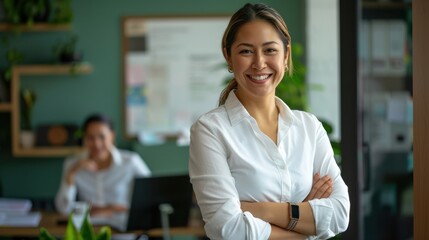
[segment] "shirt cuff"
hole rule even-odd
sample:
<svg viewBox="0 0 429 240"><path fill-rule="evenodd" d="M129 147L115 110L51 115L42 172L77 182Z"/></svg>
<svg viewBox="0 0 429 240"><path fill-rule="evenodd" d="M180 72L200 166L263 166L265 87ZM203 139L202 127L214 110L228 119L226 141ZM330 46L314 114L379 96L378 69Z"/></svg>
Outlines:
<svg viewBox="0 0 429 240"><path fill-rule="evenodd" d="M268 239L270 235L271 231L270 224L258 218L256 218L249 212L241 212L239 209L236 214L233 214L234 210L230 209L237 209L237 203L233 200L229 200L219 209L207 223L205 226L205 228L207 235L210 239L242 239L255 240Z"/></svg>
<svg viewBox="0 0 429 240"><path fill-rule="evenodd" d="M334 211L332 206L330 202L325 199L314 199L309 201L309 203L312 208L313 213L315 221L317 238L323 239L327 239L336 235L334 233L330 228L332 219Z"/></svg>
<svg viewBox="0 0 429 240"><path fill-rule="evenodd" d="M65 183L62 183L61 189L61 193L60 198L58 204L58 209L57 210L64 214L68 214L72 211L76 196L77 192L77 189L75 185L69 185Z"/></svg>

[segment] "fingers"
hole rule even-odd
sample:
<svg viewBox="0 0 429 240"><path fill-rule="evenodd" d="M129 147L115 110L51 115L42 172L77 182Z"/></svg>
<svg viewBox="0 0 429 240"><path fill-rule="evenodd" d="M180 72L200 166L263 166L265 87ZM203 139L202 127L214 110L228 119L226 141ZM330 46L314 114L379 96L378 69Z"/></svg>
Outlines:
<svg viewBox="0 0 429 240"><path fill-rule="evenodd" d="M304 201L306 201L314 199L326 198L330 196L333 190L333 182L329 176L327 175L320 177L320 173L316 173L313 178L313 184L312 188L310 192Z"/></svg>
<svg viewBox="0 0 429 240"><path fill-rule="evenodd" d="M329 176L327 179L325 175L325 180L322 185L319 185L319 187L314 196L314 198L318 198L317 199L329 197L332 192L333 188L333 183ZM320 180L318 183L320 184Z"/></svg>

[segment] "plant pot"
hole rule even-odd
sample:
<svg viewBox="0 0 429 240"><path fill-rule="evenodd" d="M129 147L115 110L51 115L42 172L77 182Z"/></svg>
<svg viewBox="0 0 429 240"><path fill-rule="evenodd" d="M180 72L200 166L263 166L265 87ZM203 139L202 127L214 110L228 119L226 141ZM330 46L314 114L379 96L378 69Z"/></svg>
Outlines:
<svg viewBox="0 0 429 240"><path fill-rule="evenodd" d="M59 61L62 63L76 63L81 61L82 59L83 58L81 53L76 52L74 53L61 53L59 56Z"/></svg>
<svg viewBox="0 0 429 240"><path fill-rule="evenodd" d="M35 136L33 131L29 130L23 130L25 131L21 131L20 139L21 141L21 146L25 149L31 148L34 147L35 140Z"/></svg>

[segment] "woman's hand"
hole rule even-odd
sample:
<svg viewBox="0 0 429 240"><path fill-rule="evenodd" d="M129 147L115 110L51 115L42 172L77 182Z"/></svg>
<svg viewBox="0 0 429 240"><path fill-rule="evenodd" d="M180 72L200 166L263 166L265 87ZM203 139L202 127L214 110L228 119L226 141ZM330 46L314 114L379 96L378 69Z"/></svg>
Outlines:
<svg viewBox="0 0 429 240"><path fill-rule="evenodd" d="M66 176L66 181L68 185L73 185L74 183L74 178L77 172L81 171L82 170L86 170L92 172L93 172L97 171L98 167L98 166L94 160L90 159L82 159L78 161L77 161L69 170Z"/></svg>
<svg viewBox="0 0 429 240"><path fill-rule="evenodd" d="M322 177L321 178L319 173L317 173L314 175L312 188L310 192L304 200L304 202L314 199L328 198L331 194L333 191L333 182L330 176L326 175Z"/></svg>
<svg viewBox="0 0 429 240"><path fill-rule="evenodd" d="M102 206L104 207L96 206L92 206L91 209L91 215L96 216L108 217L113 215L115 213L128 211L128 208L122 205L114 204L110 204L112 205Z"/></svg>

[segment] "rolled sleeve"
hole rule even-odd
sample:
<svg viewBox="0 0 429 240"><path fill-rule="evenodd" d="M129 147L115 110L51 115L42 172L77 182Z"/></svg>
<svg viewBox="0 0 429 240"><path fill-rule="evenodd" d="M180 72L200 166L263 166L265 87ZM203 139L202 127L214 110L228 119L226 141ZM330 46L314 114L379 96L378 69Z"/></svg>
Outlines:
<svg viewBox="0 0 429 240"><path fill-rule="evenodd" d="M333 181L333 191L329 198L319 199L314 199L309 202L312 208L315 221L317 238L322 239L326 239L334 236L346 230L349 222L350 200L349 202L348 188L341 176L340 170L334 158L332 148L328 137L322 125L320 124L317 131L316 150L315 156L317 158L314 162L314 166L315 172L319 172L322 176L329 175Z"/></svg>
<svg viewBox="0 0 429 240"><path fill-rule="evenodd" d="M71 186L68 185L64 182L62 182L59 190L56 196L55 201L56 207L59 212L66 215L70 213L72 210L75 200L77 192L77 189L75 185L71 185Z"/></svg>

